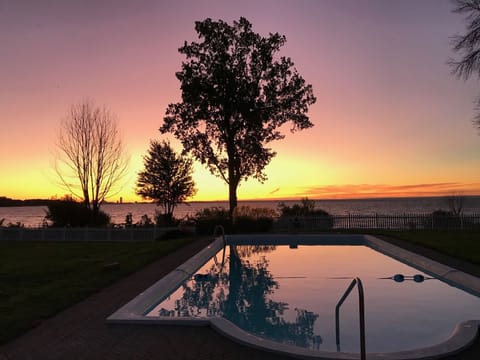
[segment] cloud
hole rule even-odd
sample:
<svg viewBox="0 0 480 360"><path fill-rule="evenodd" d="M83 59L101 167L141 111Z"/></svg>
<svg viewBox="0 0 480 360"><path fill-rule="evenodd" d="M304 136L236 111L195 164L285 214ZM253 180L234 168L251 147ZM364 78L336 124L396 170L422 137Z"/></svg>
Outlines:
<svg viewBox="0 0 480 360"><path fill-rule="evenodd" d="M268 193L268 195L272 195L279 192L280 190L280 188L277 188L273 190Z"/></svg>
<svg viewBox="0 0 480 360"><path fill-rule="evenodd" d="M480 183L474 183L468 184L453 182L447 182L443 183L431 183L411 184L399 185L377 184L355 184L335 185L317 186L305 188L302 193L301 191L294 196L308 196L314 198L356 198L389 197L442 196L454 194L476 195L480 195Z"/></svg>

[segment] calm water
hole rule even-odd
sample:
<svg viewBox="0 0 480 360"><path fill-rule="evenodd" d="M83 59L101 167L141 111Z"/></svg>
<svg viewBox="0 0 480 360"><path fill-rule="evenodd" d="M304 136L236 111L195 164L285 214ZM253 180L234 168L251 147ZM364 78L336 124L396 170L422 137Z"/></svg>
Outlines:
<svg viewBox="0 0 480 360"><path fill-rule="evenodd" d="M477 319L480 312L480 298L452 287L417 270L364 246L299 246L296 250L285 246L235 246L226 248L222 264L223 249L216 255L217 261L210 260L172 294L157 305L147 316L181 316L196 317L223 316L248 332L276 341L323 351L336 351L335 330L335 308L354 276L359 276L363 283L365 295L366 352L389 352L407 350L434 345L447 339L457 324L463 321ZM358 297L356 288L341 307L340 316L340 351L359 353ZM397 283L391 278L396 274L403 274L408 279ZM410 278L418 274L425 276L424 282L415 282Z"/></svg>
<svg viewBox="0 0 480 360"><path fill-rule="evenodd" d="M323 209L334 215L357 214L376 214L428 213L438 209L448 210L444 197L429 197L427 198L405 198L383 199L339 200L319 200L315 202L316 207ZM32 207L0 207L0 220L5 218L4 225L19 222L29 227L40 226L45 215L46 207L36 206ZM101 208L110 215L113 223L120 224L125 222L125 218L128 213L132 213L134 222L139 221L142 215L147 214L150 218L154 217L156 205L152 204L105 204ZM180 218L194 214L201 209L214 206L228 208L228 202L194 202L187 204L182 204L175 211L175 217ZM480 213L480 197L466 197L463 209L465 213ZM280 201L240 201L239 205L277 209ZM285 201L286 204L291 205L299 201Z"/></svg>

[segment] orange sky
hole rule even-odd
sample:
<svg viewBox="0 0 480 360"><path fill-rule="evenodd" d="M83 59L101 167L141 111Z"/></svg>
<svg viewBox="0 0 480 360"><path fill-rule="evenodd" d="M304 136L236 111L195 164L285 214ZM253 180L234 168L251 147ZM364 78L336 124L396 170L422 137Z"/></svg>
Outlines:
<svg viewBox="0 0 480 360"><path fill-rule="evenodd" d="M265 1L116 1L86 2L53 0L46 3L22 0L0 4L0 46L3 52L0 67L0 152L1 156L0 195L15 198L46 198L65 194L52 170L54 144L61 120L67 113L70 105L88 97L106 106L118 116L121 133L131 158L129 171L121 191L109 200L140 200L134 193L135 180L150 139L162 139L159 129L167 105L180 99L179 83L173 74L180 69L182 57L176 50L186 41L195 40L194 21L209 17L231 21L245 15L258 33L279 32L288 38L282 53L291 57L302 76L312 85L318 101L309 112L314 128L293 134L271 145L278 153L267 169L268 180L263 185L252 179L239 187L239 199L272 198L350 198L354 197L443 195L453 193L480 194L480 138L471 123L474 99L479 95L477 81L463 82L452 76L446 62L451 56L451 35L465 31L460 15L451 13L451 2L437 0L388 2L379 0ZM198 164L194 175L199 190L194 200L219 200L228 198L227 187Z"/></svg>

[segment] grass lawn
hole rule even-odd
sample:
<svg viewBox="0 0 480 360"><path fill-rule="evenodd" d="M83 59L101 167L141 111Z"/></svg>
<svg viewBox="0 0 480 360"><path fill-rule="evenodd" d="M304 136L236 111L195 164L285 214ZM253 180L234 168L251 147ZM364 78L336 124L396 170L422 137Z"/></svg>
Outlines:
<svg viewBox="0 0 480 360"><path fill-rule="evenodd" d="M467 231L463 232L459 231L453 232L441 232L419 231L415 232L403 231L394 232L382 233L383 234L394 237L426 247L456 258L476 265L480 265L480 231Z"/></svg>
<svg viewBox="0 0 480 360"><path fill-rule="evenodd" d="M76 303L97 291L132 272L190 242L193 239L178 239L160 242L0 242L0 344L7 342L43 320ZM107 266L117 262L117 266Z"/></svg>

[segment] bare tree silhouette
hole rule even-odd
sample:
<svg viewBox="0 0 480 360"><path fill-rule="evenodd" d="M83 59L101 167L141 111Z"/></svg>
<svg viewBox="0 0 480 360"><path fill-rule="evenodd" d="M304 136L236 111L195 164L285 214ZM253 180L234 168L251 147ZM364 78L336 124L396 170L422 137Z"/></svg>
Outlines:
<svg viewBox="0 0 480 360"><path fill-rule="evenodd" d="M67 190L77 197L81 198L85 206L93 210L94 214L98 212L101 205L104 200L125 173L128 163L118 131L115 116L104 107L96 106L93 101L89 99L71 106L68 116L62 121L57 143L57 150L54 168L61 182Z"/></svg>
<svg viewBox="0 0 480 360"><path fill-rule="evenodd" d="M475 74L480 78L480 1L476 0L452 0L455 7L453 11L464 16L466 23L466 33L463 35L457 35L453 37L453 49L461 58L457 60L451 58L448 63L452 68L452 72L459 77L466 80ZM473 122L480 131L480 96L476 102L476 112Z"/></svg>

